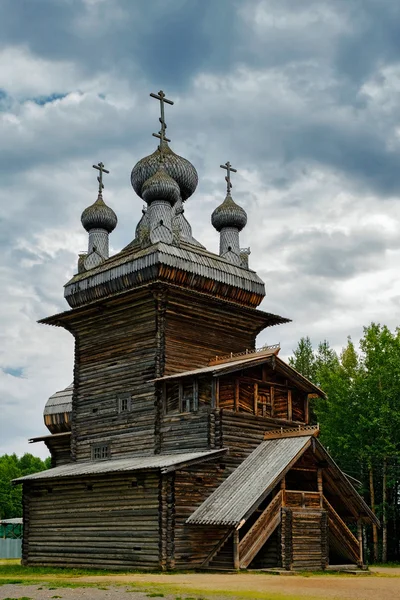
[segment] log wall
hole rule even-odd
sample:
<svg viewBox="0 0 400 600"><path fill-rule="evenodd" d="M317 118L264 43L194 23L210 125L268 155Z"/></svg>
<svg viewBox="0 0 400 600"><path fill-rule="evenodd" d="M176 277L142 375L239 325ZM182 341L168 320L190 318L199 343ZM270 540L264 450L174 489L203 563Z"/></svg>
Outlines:
<svg viewBox="0 0 400 600"><path fill-rule="evenodd" d="M174 557L176 568L193 568L201 566L211 552L218 543L228 532L229 528L220 526L210 527L205 527L197 525L186 525L186 520L203 501L219 486L229 473L222 462L208 462L201 465L196 465L179 470L175 474L174 521L175 521Z"/></svg>
<svg viewBox="0 0 400 600"><path fill-rule="evenodd" d="M210 420L209 413L210 409L204 409L194 413L167 415L164 416L161 428L161 453L182 452L193 452L199 450L205 450L210 447L209 434Z"/></svg>
<svg viewBox="0 0 400 600"><path fill-rule="evenodd" d="M59 480L54 482L25 484L23 565L37 565L102 568L158 568L160 563L159 520L160 493L158 473L148 472L128 475L109 475L102 477L75 478L71 480Z"/></svg>
<svg viewBox="0 0 400 600"><path fill-rule="evenodd" d="M106 443L110 444L110 453L112 458L137 452L152 454L154 449L155 407L155 384L148 382L156 377L157 343L157 325L156 302L152 293L142 294L129 303L122 303L73 323L76 343L72 425L73 445L73 455L76 460L92 460L91 448L93 444ZM130 394L130 410L118 412L118 394Z"/></svg>
<svg viewBox="0 0 400 600"><path fill-rule="evenodd" d="M51 467L55 467L63 465L71 462L71 436L59 437L56 436L45 440L45 443L51 455Z"/></svg>
<svg viewBox="0 0 400 600"><path fill-rule="evenodd" d="M256 313L228 303L219 302L211 298L206 299L200 296L186 295L179 290L170 293L167 303L166 316L166 375L199 367L206 366L209 360L218 356L245 351L247 349L254 349L256 336L263 327L260 323L260 318Z"/></svg>

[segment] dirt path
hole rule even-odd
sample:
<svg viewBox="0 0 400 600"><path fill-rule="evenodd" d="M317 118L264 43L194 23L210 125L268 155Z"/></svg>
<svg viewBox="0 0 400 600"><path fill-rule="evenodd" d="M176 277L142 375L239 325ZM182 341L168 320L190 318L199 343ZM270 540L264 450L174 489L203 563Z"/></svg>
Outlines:
<svg viewBox="0 0 400 600"><path fill-rule="evenodd" d="M239 598L267 600L301 600L307 598L313 600L400 600L400 584L399 569L388 569L390 576L308 576L278 576L263 574L147 574L91 576L68 578L68 582L95 584L108 590L94 588L80 589L57 588L56 580L39 591L40 583L34 586L8 585L0 587L0 600L7 598L20 598L24 596L37 600L60 597L66 600L85 598L96 600L127 598L127 592L131 593L132 600L142 600L149 597L151 592L167 599L193 600L214 598L228 599ZM55 591L50 596L46 593L50 584Z"/></svg>

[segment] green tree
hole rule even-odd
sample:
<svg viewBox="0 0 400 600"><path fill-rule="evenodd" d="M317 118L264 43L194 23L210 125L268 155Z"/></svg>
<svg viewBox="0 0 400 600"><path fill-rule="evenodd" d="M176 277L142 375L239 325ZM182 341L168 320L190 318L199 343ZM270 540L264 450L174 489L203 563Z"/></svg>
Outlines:
<svg viewBox="0 0 400 600"><path fill-rule="evenodd" d="M293 357L289 357L289 364L295 369L311 381L315 382L315 356L310 338L308 337L302 337L298 343L297 348L293 352Z"/></svg>
<svg viewBox="0 0 400 600"><path fill-rule="evenodd" d="M50 467L50 457L44 461L26 452L20 459L16 454L0 456L0 518L13 518L22 516L22 486L12 486L11 481L19 477L44 470Z"/></svg>

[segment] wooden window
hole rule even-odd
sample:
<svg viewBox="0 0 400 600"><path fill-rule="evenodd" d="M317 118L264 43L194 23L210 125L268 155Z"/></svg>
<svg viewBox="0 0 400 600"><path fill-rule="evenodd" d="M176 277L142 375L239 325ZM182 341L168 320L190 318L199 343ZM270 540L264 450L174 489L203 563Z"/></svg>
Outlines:
<svg viewBox="0 0 400 600"><path fill-rule="evenodd" d="M108 444L97 444L92 446L92 459L95 460L104 460L109 458L110 456L110 445Z"/></svg>
<svg viewBox="0 0 400 600"><path fill-rule="evenodd" d="M128 393L122 393L117 395L117 409L119 413L128 412L131 410L131 395Z"/></svg>
<svg viewBox="0 0 400 600"><path fill-rule="evenodd" d="M198 380L194 380L189 382L179 382L178 396L179 398L179 411L183 413L191 412L195 412L198 410L199 402L199 393Z"/></svg>
<svg viewBox="0 0 400 600"><path fill-rule="evenodd" d="M258 384L255 388L254 392L255 394L255 401L257 406L257 410L256 414L260 416L266 417L270 417L272 413L272 403L271 390L270 386L262 384Z"/></svg>

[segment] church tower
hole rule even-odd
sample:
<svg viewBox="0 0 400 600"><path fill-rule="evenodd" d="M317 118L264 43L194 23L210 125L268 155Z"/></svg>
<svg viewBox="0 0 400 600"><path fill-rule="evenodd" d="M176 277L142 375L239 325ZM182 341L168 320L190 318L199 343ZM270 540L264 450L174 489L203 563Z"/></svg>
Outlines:
<svg viewBox="0 0 400 600"><path fill-rule="evenodd" d="M328 543L340 560L362 563L362 547L343 521L357 518L359 524L377 520L317 439L318 427L309 423L309 396L325 396L322 391L279 358L277 345L256 350L256 337L263 329L289 320L257 309L265 294L264 282L248 265L249 250L241 250L239 237L248 220L245 211L232 198L231 174L237 171L225 162L227 190L225 200L214 210L211 220L220 237L220 254L211 253L195 239L183 209L194 194L198 183L196 168L172 150L166 137L165 106L174 104L161 92L150 95L161 103L161 124L156 151L137 162L131 173L132 188L145 205L133 239L119 253L109 257L109 236L118 223L115 213L103 200L104 163L93 166L99 171L97 201L82 212L82 224L89 234L88 253L79 256L78 271L65 286L65 298L71 309L40 321L67 329L75 338L74 383L50 398L43 413L50 434L30 441L44 441L52 454L52 469L16 480L23 484L24 510L23 564L68 565L78 567L167 569L208 567L233 569L275 566L286 568L325 568L329 561ZM300 532L313 521L306 539Z"/></svg>
<svg viewBox="0 0 400 600"><path fill-rule="evenodd" d="M71 419L73 460L90 460L102 446L102 452L112 457L130 455L135 452L162 453L168 445L168 434L162 429L162 401L154 379L183 370L207 366L210 359L228 354L254 351L257 333L266 327L288 320L255 309L265 295L264 282L240 259L239 232L247 222L246 213L231 198L231 172L237 172L226 162L227 198L213 213L212 223L220 233L220 256L210 253L193 237L191 227L184 215L184 205L195 192L198 182L197 170L189 161L173 152L166 137L164 104L173 104L160 92L153 95L160 101L161 115L158 147L152 154L140 160L132 169L131 180L133 190L147 205L133 241L115 256L108 257L108 236L118 223L114 212L102 199L104 165L99 162L99 192L97 201L82 213L82 223L89 234L88 254L79 260L79 272L65 285L65 297L72 310L42 321L67 328L75 337L75 361ZM207 437L194 441L188 435L187 448L204 449L208 443ZM129 411L126 407L124 398L128 398Z"/></svg>

